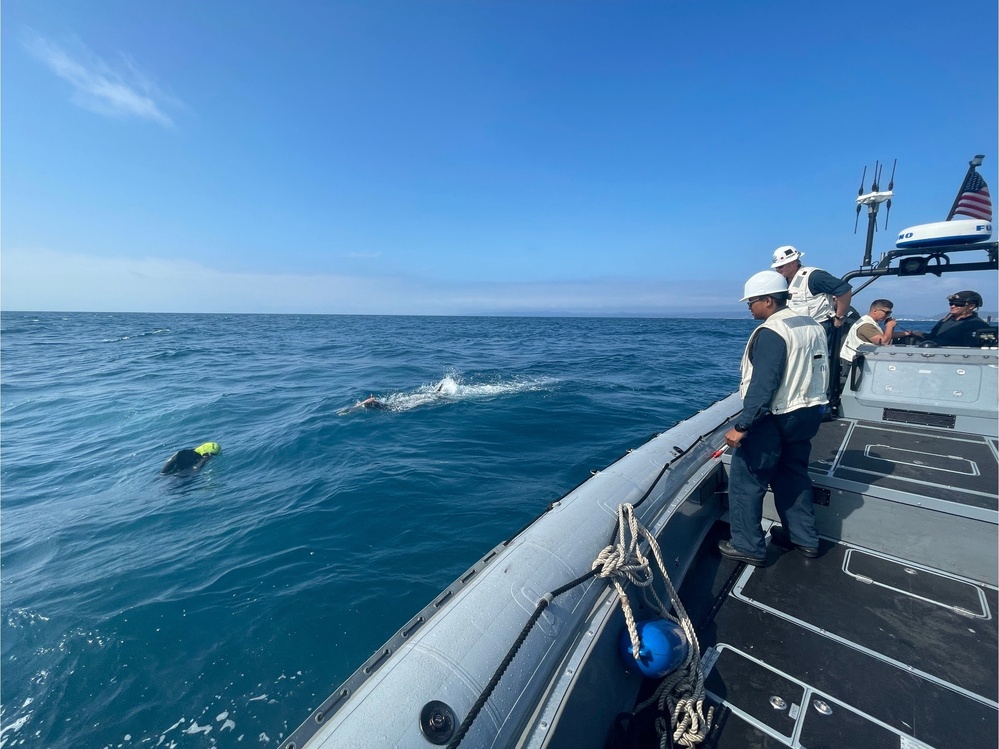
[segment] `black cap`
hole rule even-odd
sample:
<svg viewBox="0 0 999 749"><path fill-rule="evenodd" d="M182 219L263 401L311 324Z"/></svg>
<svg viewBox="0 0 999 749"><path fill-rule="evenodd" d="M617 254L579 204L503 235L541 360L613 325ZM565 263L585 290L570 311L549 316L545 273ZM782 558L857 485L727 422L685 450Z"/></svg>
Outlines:
<svg viewBox="0 0 999 749"><path fill-rule="evenodd" d="M980 308L983 304L983 300L980 294L974 291L968 290L960 291L948 296L948 302L956 301L965 302L970 302Z"/></svg>

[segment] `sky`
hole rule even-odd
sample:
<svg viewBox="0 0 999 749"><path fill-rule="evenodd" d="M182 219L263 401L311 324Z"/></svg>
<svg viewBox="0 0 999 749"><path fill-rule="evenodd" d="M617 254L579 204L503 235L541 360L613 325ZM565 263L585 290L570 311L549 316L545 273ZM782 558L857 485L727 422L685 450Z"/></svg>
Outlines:
<svg viewBox="0 0 999 749"><path fill-rule="evenodd" d="M891 249L899 230L945 219L973 155L986 154L980 172L995 193L999 148L996 0L967 0L958 7L935 0L885 0L860 6L795 0L687 2L620 0L269 0L3 0L0 14L0 310L471 315L748 316L740 299L745 279L769 265L774 248L792 243L815 265L840 276L861 265L867 215L855 233L855 200L864 168L887 163L882 190L896 160L895 197L886 226L883 209L873 256ZM986 309L999 309L996 273L879 280L856 297L859 310L881 295L894 299L896 316L944 314L946 294L965 287L982 291Z"/></svg>

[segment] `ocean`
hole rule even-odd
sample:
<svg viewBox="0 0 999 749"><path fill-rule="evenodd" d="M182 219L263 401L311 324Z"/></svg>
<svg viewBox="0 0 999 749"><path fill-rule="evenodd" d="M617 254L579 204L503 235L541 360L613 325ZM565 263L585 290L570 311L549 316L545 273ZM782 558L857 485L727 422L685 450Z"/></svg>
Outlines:
<svg viewBox="0 0 999 749"><path fill-rule="evenodd" d="M44 313L5 313L0 317L0 610L0 747L99 748L139 747L274 747L400 626L481 557L598 469L735 389L741 348L756 322L740 320ZM195 475L161 476L160 468L172 452L215 440L223 451ZM385 409L359 409L354 404L373 394L385 403Z"/></svg>

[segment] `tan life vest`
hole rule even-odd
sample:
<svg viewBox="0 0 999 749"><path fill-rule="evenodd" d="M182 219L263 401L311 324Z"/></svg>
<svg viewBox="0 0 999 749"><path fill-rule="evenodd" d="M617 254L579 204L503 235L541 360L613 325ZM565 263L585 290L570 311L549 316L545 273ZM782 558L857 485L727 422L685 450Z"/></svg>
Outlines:
<svg viewBox="0 0 999 749"><path fill-rule="evenodd" d="M755 336L764 328L774 331L784 339L787 347L787 362L782 380L774 396L771 406L772 413L781 414L804 408L828 403L827 391L829 379L829 363L825 330L812 318L797 314L786 307L772 315L751 335L742 358L740 394L744 399L752 378L753 368L749 355Z"/></svg>
<svg viewBox="0 0 999 749"><path fill-rule="evenodd" d="M876 328L883 333L884 329L869 315L864 315L857 320L850 328L840 350L840 358L847 362L851 363L857 354L857 347L860 345L874 345L869 342L861 340L857 332L861 326L867 324L873 324Z"/></svg>
<svg viewBox="0 0 999 749"><path fill-rule="evenodd" d="M790 297L788 306L794 313L811 317L819 323L835 316L835 303L831 294L814 294L809 291L808 282L809 276L818 269L814 267L801 267L789 283L788 290Z"/></svg>

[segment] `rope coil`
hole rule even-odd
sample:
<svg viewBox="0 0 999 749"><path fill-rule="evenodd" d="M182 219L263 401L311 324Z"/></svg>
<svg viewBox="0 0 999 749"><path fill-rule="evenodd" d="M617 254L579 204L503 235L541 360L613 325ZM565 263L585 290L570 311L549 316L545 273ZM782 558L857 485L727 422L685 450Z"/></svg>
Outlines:
<svg viewBox="0 0 999 749"><path fill-rule="evenodd" d="M656 718L656 729L661 738L661 747L667 747L668 731L672 730L673 741L681 746L694 747L705 739L712 723L714 707L709 707L706 718L703 711L705 697L704 680L700 665L700 649L695 630L669 577L656 538L637 520L632 504L624 503L618 506L618 543L604 547L591 566L598 577L609 578L618 593L636 660L641 647L636 624L625 586L628 582L639 588L647 605L661 617L671 620L682 628L689 644L687 656L683 663L663 681L652 696L634 709L636 714L655 702L661 712L668 711L671 716L671 725L667 726L664 717ZM639 545L642 538L648 543L663 578L663 583L676 616L671 614L654 589L654 571Z"/></svg>

